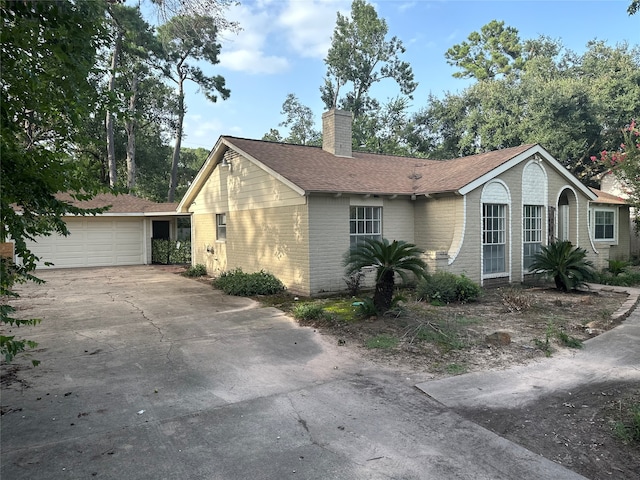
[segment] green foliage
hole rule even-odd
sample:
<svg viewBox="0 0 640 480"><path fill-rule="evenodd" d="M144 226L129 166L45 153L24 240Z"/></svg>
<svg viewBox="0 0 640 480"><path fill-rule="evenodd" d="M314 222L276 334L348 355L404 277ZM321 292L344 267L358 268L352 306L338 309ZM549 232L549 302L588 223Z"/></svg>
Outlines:
<svg viewBox="0 0 640 480"><path fill-rule="evenodd" d="M614 423L614 432L618 438L619 438L625 443L629 444L631 443L640 444L640 403L636 403L629 405L625 405L624 410L625 418ZM622 411L622 404L620 408Z"/></svg>
<svg viewBox="0 0 640 480"><path fill-rule="evenodd" d="M184 276L189 277L199 277L206 276L207 274L206 266L203 264L195 264L197 265L192 265L187 268L187 269L183 274Z"/></svg>
<svg viewBox="0 0 640 480"><path fill-rule="evenodd" d="M581 340L567 334L566 332L560 330L556 332L556 337L561 344L567 347L571 348L580 349L583 347L583 343Z"/></svg>
<svg viewBox="0 0 640 480"><path fill-rule="evenodd" d="M267 295L272 295L282 292L285 288L281 281L271 274L263 271L252 273L245 273L239 268L232 271L224 272L217 278L213 280L213 286L221 290L229 295L244 296Z"/></svg>
<svg viewBox="0 0 640 480"><path fill-rule="evenodd" d="M617 276L625 272L630 263L623 260L608 260L608 270L613 276Z"/></svg>
<svg viewBox="0 0 640 480"><path fill-rule="evenodd" d="M557 241L547 246L543 246L540 252L536 254L530 267L530 271L536 274L541 274L554 280L557 289L565 292L571 290L584 286L586 282L596 279L596 274L592 262L586 259L586 250L579 247L575 247L568 241Z"/></svg>
<svg viewBox="0 0 640 480"><path fill-rule="evenodd" d="M315 320L319 320L327 317L327 314L324 310L323 306L318 303L300 303L293 306L292 312L295 318L299 320L304 320L308 321Z"/></svg>
<svg viewBox="0 0 640 480"><path fill-rule="evenodd" d="M557 327L553 321L549 321L545 330L545 337L544 341L534 337L533 341L536 347L544 352L546 357L551 357L553 350L551 344L551 340L555 339L562 345L571 348L580 349L584 346L581 340L569 335L563 330Z"/></svg>
<svg viewBox="0 0 640 480"><path fill-rule="evenodd" d="M603 165L589 159L605 150L618 150L620 144L631 145L624 137L622 129L632 118L640 118L640 47L621 44L611 47L600 41L589 42L586 52L579 54L567 49L558 41L542 37L523 41L514 50L516 57L506 56L509 61L504 65L510 73L498 73L503 63L493 56L494 51L500 51L501 45L497 33L492 44L481 41L468 52L469 72L477 70L484 79L474 83L459 93L447 93L443 98L429 97L427 106L412 116L412 134L408 137L409 147L431 158L445 159L537 142L586 183L593 182L593 176L606 170ZM492 22L503 30L508 28Z"/></svg>
<svg viewBox="0 0 640 480"><path fill-rule="evenodd" d="M393 348L398 345L399 339L393 336L384 334L381 334L366 340L365 344L366 348L371 349L389 349Z"/></svg>
<svg viewBox="0 0 640 480"><path fill-rule="evenodd" d="M477 300L481 293L481 287L463 275L456 275L452 273L443 271L424 277L418 284L416 292L418 297L429 302L439 304L446 304L454 302L464 303Z"/></svg>
<svg viewBox="0 0 640 480"><path fill-rule="evenodd" d="M391 307L393 296L395 274L399 275L404 282L408 282L408 273L412 273L419 278L423 276L427 265L421 258L422 250L409 242L395 240L391 243L386 239L375 239L365 238L363 242L350 249L344 256L344 262L347 276L359 271L364 268L373 266L376 270L376 286L373 301L378 312L384 313Z"/></svg>
<svg viewBox="0 0 640 480"><path fill-rule="evenodd" d="M39 259L27 248L26 240L53 234L69 235L63 216L67 214L77 215L94 214L103 210L82 210L54 196L59 192L73 192L76 199L86 199L96 192L98 185L83 178L69 153L87 142L80 134L80 128L98 102L97 92L89 79L98 73L94 68L97 50L103 45L104 4L98 1L61 1L0 2L0 16L3 25L0 31L0 62L2 66L0 114L0 149L2 156L0 167L0 242L13 241L18 263L5 259L0 260L0 296L9 300L18 296L13 290L15 284L29 281L42 282L32 274ZM7 335L0 335L0 353L7 361L24 351L35 346L34 342ZM38 319L16 319L14 307L3 303L0 313L0 327L38 324Z"/></svg>
<svg viewBox="0 0 640 480"><path fill-rule="evenodd" d="M601 272L596 275L594 281L601 284L606 285L634 287L640 286L640 272L636 271L636 272L627 271L616 275L611 274L607 272Z"/></svg>
<svg viewBox="0 0 640 480"><path fill-rule="evenodd" d="M452 363L447 365L445 369L448 374L455 375L460 375L465 373L469 370L467 366L455 363Z"/></svg>
<svg viewBox="0 0 640 480"><path fill-rule="evenodd" d="M191 241L179 241L160 239L152 239L152 263L161 264L187 264L191 262Z"/></svg>
<svg viewBox="0 0 640 480"><path fill-rule="evenodd" d="M373 5L369 4L364 0L353 0L350 18L339 13L332 38L332 42L326 57L327 72L324 85L321 89L322 99L327 109L338 107L353 112L356 119L363 113L377 108L377 102L368 95L371 87L382 80L388 78L395 80L403 95L411 95L417 86L410 65L398 58L405 50L401 41L395 36L387 40L388 27L385 20L379 18ZM341 97L341 88L351 85L351 90Z"/></svg>
<svg viewBox="0 0 640 480"><path fill-rule="evenodd" d="M374 300L368 297L358 304L357 309L357 313L359 317L364 318L369 318L378 316L379 312L375 305Z"/></svg>
<svg viewBox="0 0 640 480"><path fill-rule="evenodd" d="M444 54L449 64L460 68L460 71L452 75L458 78L475 78L479 80L486 80L495 78L500 75L506 75L515 70L520 70L524 64L522 48L517 29L510 27L505 27L503 21L493 20L482 27L480 32L473 32L469 35L468 40L453 46Z"/></svg>
<svg viewBox="0 0 640 480"><path fill-rule="evenodd" d="M225 79L220 75L209 76L205 74L201 67L204 62L213 65L218 64L221 46L217 40L218 31L216 25L216 18L195 14L193 15L176 15L158 28L158 37L163 47L163 55L164 61L163 70L165 77L176 84L178 91L175 125L175 141L167 200L173 203L178 183L178 171L184 118L186 110L184 102L184 83L192 80L209 101L216 102L219 95L225 101L231 93L225 86Z"/></svg>

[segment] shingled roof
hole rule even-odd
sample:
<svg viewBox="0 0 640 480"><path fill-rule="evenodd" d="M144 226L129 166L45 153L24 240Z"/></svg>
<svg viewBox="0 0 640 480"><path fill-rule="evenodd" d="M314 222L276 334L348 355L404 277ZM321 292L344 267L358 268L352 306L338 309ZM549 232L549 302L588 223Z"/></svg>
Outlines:
<svg viewBox="0 0 640 480"><path fill-rule="evenodd" d="M74 199L67 193L61 193L56 195L59 200L66 201L77 207L88 209L95 208L99 208L107 206L111 206L105 214L130 214L135 213L146 214L161 213L172 214L176 212L177 203L159 203L155 202L128 194L115 195L111 193L103 193L95 195L92 199L83 201L78 201Z"/></svg>
<svg viewBox="0 0 640 480"><path fill-rule="evenodd" d="M308 193L320 192L331 193L376 194L384 195L389 194L405 195L455 192L536 145L531 144L448 160L433 160L354 152L351 158L335 156L319 147L303 146L225 136L221 137L227 145L270 169Z"/></svg>
<svg viewBox="0 0 640 480"><path fill-rule="evenodd" d="M597 203L618 205L625 205L628 203L624 199L618 196L605 192L601 190L590 187L590 190L597 195L598 199L594 201Z"/></svg>

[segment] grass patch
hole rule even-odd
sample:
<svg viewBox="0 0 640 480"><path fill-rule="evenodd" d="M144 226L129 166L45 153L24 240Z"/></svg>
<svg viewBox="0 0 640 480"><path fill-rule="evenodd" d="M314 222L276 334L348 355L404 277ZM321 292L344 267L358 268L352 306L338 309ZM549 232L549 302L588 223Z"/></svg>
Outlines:
<svg viewBox="0 0 640 480"><path fill-rule="evenodd" d="M399 343L399 339L393 336L384 334L381 334L369 339L365 343L366 348L371 349L390 349L395 347Z"/></svg>
<svg viewBox="0 0 640 480"><path fill-rule="evenodd" d="M460 375L466 373L468 369L467 366L455 363L452 363L447 365L445 369L448 374L455 375Z"/></svg>
<svg viewBox="0 0 640 480"><path fill-rule="evenodd" d="M614 435L627 444L640 444L640 403L635 403L624 406L620 403L620 414L623 418L615 422L613 426Z"/></svg>
<svg viewBox="0 0 640 480"><path fill-rule="evenodd" d="M321 304L315 303L297 303L292 309L292 313L295 318L299 320L311 321L312 320L318 320L326 318L328 316Z"/></svg>

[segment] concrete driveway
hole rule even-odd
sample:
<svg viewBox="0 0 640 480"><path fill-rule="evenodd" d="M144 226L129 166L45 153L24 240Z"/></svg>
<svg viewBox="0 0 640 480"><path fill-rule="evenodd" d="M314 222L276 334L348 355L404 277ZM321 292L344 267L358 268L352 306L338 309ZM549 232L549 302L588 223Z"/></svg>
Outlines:
<svg viewBox="0 0 640 480"><path fill-rule="evenodd" d="M413 387L422 379L370 365L348 350L334 345L311 328L302 328L275 308L261 308L250 300L225 296L204 284L153 266L41 271L47 284L22 286L17 304L24 316L43 318L41 326L16 332L40 342L33 356L43 363L33 370L23 356L15 364L22 367L13 378L12 367L2 366L1 479L23 479L263 479L574 479L583 478L462 418Z"/></svg>

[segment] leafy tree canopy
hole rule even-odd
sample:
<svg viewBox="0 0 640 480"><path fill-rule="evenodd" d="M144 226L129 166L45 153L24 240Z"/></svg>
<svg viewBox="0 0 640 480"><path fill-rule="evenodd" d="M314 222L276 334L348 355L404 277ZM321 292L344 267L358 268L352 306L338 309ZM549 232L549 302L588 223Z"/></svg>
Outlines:
<svg viewBox="0 0 640 480"><path fill-rule="evenodd" d="M74 192L77 199L85 198L97 190L97 183L90 183L78 172L77 164L70 160L76 148L84 143L79 127L90 114L98 100L94 86L89 80L95 64L96 52L103 43L104 4L99 1L46 1L0 2L0 15L2 19L0 61L2 65L0 119L2 161L0 165L0 225L0 242L11 240L15 245L15 254L20 260L17 265L4 257L0 262L0 295L16 296L12 289L15 283L38 279L32 275L38 259L27 247L26 241L42 235L69 234L62 217L66 214L84 214L97 212L82 210L56 198L57 192ZM8 360L34 343L2 334L0 338L0 353ZM11 325L33 324L36 320L20 320L13 317L13 308L2 304L0 322Z"/></svg>
<svg viewBox="0 0 640 480"><path fill-rule="evenodd" d="M369 89L376 83L388 78L395 80L403 94L410 96L417 87L411 66L400 59L400 55L406 51L402 43L396 36L387 40L388 27L385 20L379 18L373 6L364 0L353 0L350 19L338 13L331 45L326 58L327 72L324 85L321 89L321 95L327 109L339 107L353 112L355 118L376 106L369 96ZM342 96L341 88L351 85L351 90Z"/></svg>

